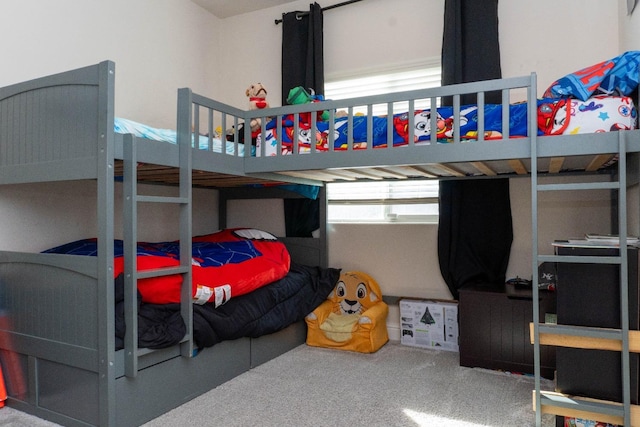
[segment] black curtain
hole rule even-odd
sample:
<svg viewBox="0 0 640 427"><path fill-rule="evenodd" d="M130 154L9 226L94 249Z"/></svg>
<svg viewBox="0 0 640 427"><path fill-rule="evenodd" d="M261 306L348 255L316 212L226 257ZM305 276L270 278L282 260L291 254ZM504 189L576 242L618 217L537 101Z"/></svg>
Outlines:
<svg viewBox="0 0 640 427"><path fill-rule="evenodd" d="M312 3L309 12L290 12L283 15L282 26L283 35L282 40L282 104L285 105L289 90L300 85L306 89L312 88L317 94L324 94L323 34L323 15L322 8L316 3Z"/></svg>
<svg viewBox="0 0 640 427"><path fill-rule="evenodd" d="M458 299L458 289L468 285L500 286L504 284L513 236L508 179L446 180L440 183L438 254L441 273L454 298ZM498 38L498 0L445 0L445 6L442 57L442 85L501 78L500 53ZM501 93L487 93L484 101L488 103L501 103ZM474 95L460 99L462 104L477 103ZM442 99L442 103L451 105L451 100Z"/></svg>
<svg viewBox="0 0 640 427"><path fill-rule="evenodd" d="M285 105L290 89L301 86L307 89L311 88L318 94L324 94L323 34L323 13L321 7L316 3L312 3L309 12L290 12L283 15L282 58L282 104ZM313 231L319 228L319 216L320 201L301 198L284 199L286 236L291 237L311 237Z"/></svg>
<svg viewBox="0 0 640 427"><path fill-rule="evenodd" d="M446 85L492 79L501 78L501 68L498 32L498 0L446 0L445 5L443 39L441 60L442 70L442 84ZM485 98L485 103L501 103L501 93L486 93ZM471 104L477 102L474 95L461 96L461 104ZM443 100L443 105L450 105L453 103Z"/></svg>
<svg viewBox="0 0 640 427"><path fill-rule="evenodd" d="M511 209L509 194L509 179L479 179L447 180L440 182L440 210L438 242L439 261L442 275L455 299L458 299L458 289L467 285L479 285L492 287L504 284L509 255L513 238Z"/></svg>

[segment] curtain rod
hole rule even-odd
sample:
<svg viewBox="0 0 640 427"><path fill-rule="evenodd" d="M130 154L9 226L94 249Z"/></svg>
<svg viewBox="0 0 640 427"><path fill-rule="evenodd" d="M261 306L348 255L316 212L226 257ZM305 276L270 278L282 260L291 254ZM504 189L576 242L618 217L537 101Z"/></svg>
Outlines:
<svg viewBox="0 0 640 427"><path fill-rule="evenodd" d="M321 11L325 12L324 11L344 6L362 1L363 0L351 0L322 8L321 7ZM300 16L305 16L309 14L309 12L301 12L297 15ZM282 23L283 19L276 19L275 21L275 25ZM284 12L283 15L284 17Z"/></svg>

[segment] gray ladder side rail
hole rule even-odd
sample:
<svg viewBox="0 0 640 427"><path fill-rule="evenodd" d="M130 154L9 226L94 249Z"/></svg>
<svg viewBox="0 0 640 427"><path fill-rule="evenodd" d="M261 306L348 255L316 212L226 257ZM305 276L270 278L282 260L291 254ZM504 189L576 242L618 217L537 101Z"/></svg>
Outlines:
<svg viewBox="0 0 640 427"><path fill-rule="evenodd" d="M193 353L193 342L191 258L192 224L191 205L192 201L191 180L191 146L178 141L179 161L179 197L138 195L137 186L137 156L134 135L128 134L123 136L123 208L125 269L124 274L125 304L125 317L126 331L124 343L125 376L132 378L137 376L139 351L138 340L137 283L139 279L177 274L182 274L181 301L181 314L187 328L186 334L181 343L181 356L191 357ZM138 211L137 206L141 203L178 204L180 209L179 218L180 267L164 268L150 271L138 272L136 259L137 249L137 233Z"/></svg>
<svg viewBox="0 0 640 427"><path fill-rule="evenodd" d="M626 138L624 132L618 132L618 179L616 183L596 183L584 185L569 184L563 185L539 185L537 173L537 143L534 137L531 141L531 165L532 227L532 266L534 350L535 399L536 426L541 426L542 406L545 402L552 406L586 410L592 412L622 417L625 427L631 426L629 338L628 287L627 218L626 183ZM540 325L539 310L538 265L541 260L552 260L556 262L580 262L619 264L620 281L621 329L612 335L621 341L621 373L623 402L621 406L616 404L574 401L563 404L543 394L540 383L540 329L547 333L568 333L571 327L547 328ZM619 257L609 257L543 256L539 254L538 239L538 191L587 190L609 188L618 190L618 233L620 237L620 244ZM604 332L598 328L574 327L580 330L575 335L591 337L601 336ZM530 115L536 116L530 107ZM585 258L581 262L579 258Z"/></svg>

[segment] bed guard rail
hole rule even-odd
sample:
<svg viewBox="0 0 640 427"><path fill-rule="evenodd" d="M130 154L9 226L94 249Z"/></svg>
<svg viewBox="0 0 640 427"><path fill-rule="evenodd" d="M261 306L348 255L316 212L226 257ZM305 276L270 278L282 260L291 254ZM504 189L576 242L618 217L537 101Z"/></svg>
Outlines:
<svg viewBox="0 0 640 427"><path fill-rule="evenodd" d="M288 150L283 150L284 129L290 125L289 135L301 135L307 128L316 129L319 121L327 122L325 151L371 150L374 144L358 144L354 137L354 116L367 116L366 141L373 141L373 117L386 117L386 142L379 147L389 149L394 148L394 114L428 109L432 106L440 106L443 98L450 99L453 112L451 131L447 142L455 144L465 140L459 131L463 118L461 101L465 95L474 96L478 110L477 141L485 141L485 93L497 92L501 94L502 105L508 106L510 102L527 101L533 108L528 108L528 114L535 114L536 96L536 74L526 76L460 84L410 91L338 100L333 100L253 110L242 110L184 89L178 91L188 91L192 103L191 120L188 126L194 148L226 154L231 156L262 157L301 154L299 138L290 138ZM340 117L346 117L347 142L336 149L336 120ZM414 114L407 114L407 146L416 144L416 126ZM307 132L309 144L306 152L315 153L320 145L318 132ZM438 129L438 114L431 114L428 125L430 129ZM502 123L509 123L511 118L509 108L502 108ZM511 138L509 126L503 126L500 139ZM271 138L270 145L276 149L267 153L267 145L259 142L266 141L268 133ZM251 150L245 150L244 141L252 141ZM304 123L303 116L308 123Z"/></svg>

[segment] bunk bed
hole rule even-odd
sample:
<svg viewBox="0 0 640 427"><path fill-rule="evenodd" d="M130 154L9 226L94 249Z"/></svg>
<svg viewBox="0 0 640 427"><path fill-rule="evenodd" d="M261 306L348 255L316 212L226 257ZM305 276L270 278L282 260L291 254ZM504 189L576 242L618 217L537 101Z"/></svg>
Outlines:
<svg viewBox="0 0 640 427"><path fill-rule="evenodd" d="M45 253L0 252L0 294L3 307L2 354L13 361L17 372L23 376L19 395L10 391L9 405L65 425L138 425L303 342L306 328L297 322L278 332L256 337L229 337L200 352L194 344L191 275L191 189L195 186L215 188L220 194L220 228L227 227L227 201L240 198L291 197L284 184L320 186L321 207L326 207L322 186L327 182L364 179L452 178L550 174L571 171L595 172L611 168L640 152L640 131L630 129L625 131L546 136L538 135L538 110L536 75L464 84L402 93L250 111L241 110L183 89L178 90L178 116L174 142L115 132L114 101L115 64L108 62L0 89L0 184L13 184L84 179L97 181L97 257L83 257ZM126 334L123 350L116 350L114 334L114 182L122 181L124 203L124 314L127 330L137 330L136 295L137 281L155 275L182 274L180 310L187 332L179 345L157 350L139 349L136 334ZM136 203L171 203L180 206L180 258L178 266L141 272L136 267ZM421 102L437 105L443 97L452 97L452 106L448 118L449 133L428 140L416 138L416 114L406 114L406 137L398 144L395 133L396 102L404 102L407 113L423 109ZM524 99L525 132L514 134L508 126L495 130L486 126L484 93L500 90L504 105ZM281 238L296 263L327 267L325 214L322 208L319 238ZM465 107L459 101L463 94L476 94L477 128L461 132ZM137 194L137 182L172 185L178 189L175 198ZM387 105L383 142L374 144L374 117L372 105ZM500 123L511 123L511 108L499 108ZM307 147L296 138L286 141L287 127L291 136L302 132L309 137ZM430 129L438 129L438 117L435 113L426 119ZM364 141L355 135L360 119ZM258 120L258 130L242 125ZM26 314L35 301L39 313ZM353 112L364 105L366 112L360 116ZM345 132L338 137L336 125ZM274 149L267 151L267 140ZM637 183L637 176L626 182Z"/></svg>

